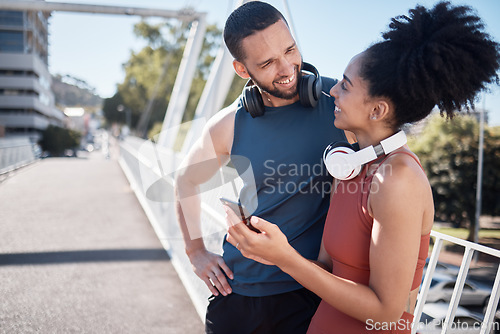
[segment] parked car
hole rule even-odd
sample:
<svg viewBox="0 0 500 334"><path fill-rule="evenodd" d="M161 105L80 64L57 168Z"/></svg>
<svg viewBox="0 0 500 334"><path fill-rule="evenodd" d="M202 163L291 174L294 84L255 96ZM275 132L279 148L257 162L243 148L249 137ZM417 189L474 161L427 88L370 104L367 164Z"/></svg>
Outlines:
<svg viewBox="0 0 500 334"><path fill-rule="evenodd" d="M428 334L441 333L445 320L449 305L446 303L428 303L424 305L422 314L419 322L417 326L417 333L424 334ZM451 330L446 333L461 334L473 334L480 333L482 323L482 319L477 315L460 306L457 309Z"/></svg>
<svg viewBox="0 0 500 334"><path fill-rule="evenodd" d="M498 334L500 334L500 304L498 305L493 318L493 333ZM483 314L486 314L486 309L487 305L485 305L483 309Z"/></svg>
<svg viewBox="0 0 500 334"><path fill-rule="evenodd" d="M430 303L435 302L449 302L452 296L456 281L455 277L438 273L435 272L432 278L426 301ZM491 294L491 288L486 287L466 279L459 303L460 305L477 306L482 306L486 305Z"/></svg>
<svg viewBox="0 0 500 334"><path fill-rule="evenodd" d="M453 276L457 276L461 267L454 265L438 261L436 265L434 273L438 273ZM424 275L425 275L429 261L430 258L427 258L426 263L424 267Z"/></svg>

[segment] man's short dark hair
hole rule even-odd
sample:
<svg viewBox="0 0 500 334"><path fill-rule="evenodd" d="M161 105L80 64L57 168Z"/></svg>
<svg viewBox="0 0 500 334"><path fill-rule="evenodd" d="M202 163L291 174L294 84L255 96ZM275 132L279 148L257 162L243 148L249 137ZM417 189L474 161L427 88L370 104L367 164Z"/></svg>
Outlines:
<svg viewBox="0 0 500 334"><path fill-rule="evenodd" d="M250 1L237 8L231 13L226 22L224 30L224 40L228 49L234 58L239 61L244 60L246 56L243 51L241 44L242 40L258 31L263 30L281 19L286 23L286 20L282 14L276 8L269 4L259 1Z"/></svg>

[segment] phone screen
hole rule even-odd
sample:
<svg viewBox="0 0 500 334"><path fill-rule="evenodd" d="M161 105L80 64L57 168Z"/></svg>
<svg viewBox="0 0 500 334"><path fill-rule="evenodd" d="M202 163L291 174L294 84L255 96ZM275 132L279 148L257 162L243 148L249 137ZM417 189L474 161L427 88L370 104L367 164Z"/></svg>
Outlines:
<svg viewBox="0 0 500 334"><path fill-rule="evenodd" d="M251 215L249 215L246 209L240 203L224 198L220 198L221 203L228 206L229 207L233 210L250 229L260 234L260 230L257 229L252 226L250 222Z"/></svg>

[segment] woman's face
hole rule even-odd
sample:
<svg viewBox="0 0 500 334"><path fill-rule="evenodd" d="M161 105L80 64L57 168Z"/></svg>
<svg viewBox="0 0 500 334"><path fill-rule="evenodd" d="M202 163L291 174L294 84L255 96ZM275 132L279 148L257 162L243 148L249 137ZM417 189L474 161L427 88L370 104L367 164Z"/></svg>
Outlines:
<svg viewBox="0 0 500 334"><path fill-rule="evenodd" d="M356 130L367 129L369 125L370 114L374 107L373 99L369 96L367 82L360 77L359 74L364 55L362 53L353 57L346 68L343 77L330 91L330 95L335 97L335 119L334 123L337 128L356 132Z"/></svg>

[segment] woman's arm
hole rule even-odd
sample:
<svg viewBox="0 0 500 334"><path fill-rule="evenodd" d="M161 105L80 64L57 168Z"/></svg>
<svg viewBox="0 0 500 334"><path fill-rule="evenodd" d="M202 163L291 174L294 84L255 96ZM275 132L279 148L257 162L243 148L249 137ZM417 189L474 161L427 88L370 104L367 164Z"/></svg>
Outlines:
<svg viewBox="0 0 500 334"><path fill-rule="evenodd" d="M332 260L328 253L327 253L322 240L319 253L318 258L317 260L308 260L318 266L324 270L331 272L332 270Z"/></svg>
<svg viewBox="0 0 500 334"><path fill-rule="evenodd" d="M424 199L427 195L425 184L416 174L421 173L406 159L398 158L391 168L391 173L379 174L372 187L370 206L374 221L370 251L370 268L371 272L369 286L353 282L333 275L303 257L288 244L286 237L277 226L256 217L252 217L252 224L264 233L258 234L252 232L242 224L236 224L229 229L228 241L239 248L244 256L252 258L262 258L278 266L297 280L302 285L315 293L328 303L339 310L363 322L369 319L379 322L394 322L399 320L404 310L415 270L418 254L424 208ZM234 225L239 219L228 211L228 218Z"/></svg>

